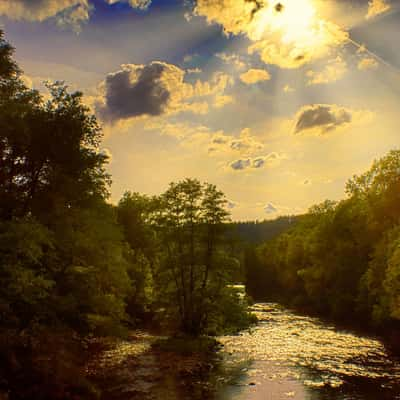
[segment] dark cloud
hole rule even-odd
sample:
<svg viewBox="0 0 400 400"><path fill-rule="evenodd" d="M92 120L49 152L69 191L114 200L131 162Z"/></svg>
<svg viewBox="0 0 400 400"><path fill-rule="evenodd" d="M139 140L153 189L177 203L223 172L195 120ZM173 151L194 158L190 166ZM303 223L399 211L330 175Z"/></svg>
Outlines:
<svg viewBox="0 0 400 400"><path fill-rule="evenodd" d="M212 143L217 144L223 144L227 143L229 139L227 137L219 136L215 138L214 138L212 142Z"/></svg>
<svg viewBox="0 0 400 400"><path fill-rule="evenodd" d="M320 133L326 133L351 122L353 118L351 111L344 108L333 105L316 104L314 105L306 106L300 110L296 117L295 133L299 133L310 130L316 130Z"/></svg>
<svg viewBox="0 0 400 400"><path fill-rule="evenodd" d="M231 163L230 166L233 170L244 170L249 168L258 169L263 168L270 159L270 155L268 155L264 157L241 159L237 160Z"/></svg>
<svg viewBox="0 0 400 400"><path fill-rule="evenodd" d="M236 140L231 142L230 147L234 150L239 150L237 151L244 150L242 149L249 147L243 141L239 140Z"/></svg>
<svg viewBox="0 0 400 400"><path fill-rule="evenodd" d="M233 170L243 170L249 167L251 163L251 160L249 159L240 159L231 163L230 165Z"/></svg>
<svg viewBox="0 0 400 400"><path fill-rule="evenodd" d="M100 113L105 120L113 121L145 115L157 116L162 114L169 101L171 94L162 78L169 65L159 62L153 62L147 66L125 65L122 70L108 75L105 82L105 104L100 107Z"/></svg>
<svg viewBox="0 0 400 400"><path fill-rule="evenodd" d="M262 168L265 164L266 160L263 158L257 158L252 161L252 167L255 168Z"/></svg>

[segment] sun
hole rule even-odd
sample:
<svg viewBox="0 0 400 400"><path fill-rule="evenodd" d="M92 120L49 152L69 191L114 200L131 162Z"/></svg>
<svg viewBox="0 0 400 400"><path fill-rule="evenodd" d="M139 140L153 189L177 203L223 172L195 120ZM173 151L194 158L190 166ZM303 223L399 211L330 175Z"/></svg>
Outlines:
<svg viewBox="0 0 400 400"><path fill-rule="evenodd" d="M317 10L312 0L283 0L279 1L273 1L263 8L260 12L255 23L253 32L260 40L266 32L280 34L284 43L289 43L301 41L308 41L312 38L314 25L318 23Z"/></svg>
<svg viewBox="0 0 400 400"><path fill-rule="evenodd" d="M264 62L278 65L284 68L296 68L314 60L328 55L332 49L348 41L348 34L337 25L321 17L322 8L322 2L318 0L270 0L254 14L246 29L248 36L254 43L250 51L259 51Z"/></svg>

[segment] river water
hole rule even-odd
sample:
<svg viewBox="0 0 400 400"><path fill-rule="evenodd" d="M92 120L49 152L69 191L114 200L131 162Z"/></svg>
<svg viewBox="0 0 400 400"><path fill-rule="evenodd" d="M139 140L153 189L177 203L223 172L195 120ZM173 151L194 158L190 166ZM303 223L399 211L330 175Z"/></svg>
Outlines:
<svg viewBox="0 0 400 400"><path fill-rule="evenodd" d="M158 338L145 333L135 334L128 341L118 342L96 359L89 368L104 392L102 400L299 400L400 400L400 360L389 355L381 341L375 338L338 329L318 319L300 315L273 303L255 304L252 311L258 316L259 323L249 330L233 336L226 336L219 338L223 345L217 361L212 368L191 374L199 361L190 357L185 359L175 358L174 354L165 354L152 350L152 344Z"/></svg>
<svg viewBox="0 0 400 400"><path fill-rule="evenodd" d="M221 338L224 348L224 365L228 374L231 369L232 381L220 389L217 394L218 400L278 400L283 399L306 400L391 400L400 399L400 361L390 356L382 343L376 339L337 329L318 319L299 315L276 304L256 304L253 309L259 319L258 326L237 336L230 336Z"/></svg>

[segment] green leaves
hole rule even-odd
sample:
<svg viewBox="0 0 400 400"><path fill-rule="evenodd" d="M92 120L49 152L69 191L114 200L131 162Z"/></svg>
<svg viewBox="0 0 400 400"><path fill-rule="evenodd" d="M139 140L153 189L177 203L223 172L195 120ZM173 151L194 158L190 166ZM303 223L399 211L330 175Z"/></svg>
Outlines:
<svg viewBox="0 0 400 400"><path fill-rule="evenodd" d="M225 287L233 275L233 270L239 266L225 254L223 243L224 224L228 221L229 213L225 210L226 200L223 194L213 185L202 183L195 179L186 179L177 183L171 183L168 189L159 199L159 208L154 212L152 221L160 242L161 252L159 266L156 273L158 277L155 283L160 296L160 303L172 320L176 319L179 324L179 329L188 334L197 335L203 333L207 330L213 314L222 312L213 306L221 299Z"/></svg>
<svg viewBox="0 0 400 400"><path fill-rule="evenodd" d="M400 151L393 150L380 160L374 162L370 170L363 174L352 178L347 185L348 199L338 202L327 201L312 207L309 211L293 229L261 247L260 254L265 273L257 272L257 276L264 275L278 283L277 294L286 298L294 305L311 307L315 310L333 317L344 319L356 317L364 322L382 324L393 318L400 318L399 249L398 233L400 228Z"/></svg>

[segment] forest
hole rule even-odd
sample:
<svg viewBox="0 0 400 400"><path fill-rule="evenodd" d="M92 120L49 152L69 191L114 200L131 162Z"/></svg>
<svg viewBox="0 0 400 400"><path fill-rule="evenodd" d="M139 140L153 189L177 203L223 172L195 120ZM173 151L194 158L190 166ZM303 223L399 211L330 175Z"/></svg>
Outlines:
<svg viewBox="0 0 400 400"><path fill-rule="evenodd" d="M224 195L213 185L190 179L171 184L165 193L151 197L127 191L118 204L113 205L108 201L111 178L106 171L107 157L100 149L102 133L96 118L82 102L82 92L70 93L62 82L47 85L50 97L45 99L40 93L25 86L21 72L12 57L13 49L4 39L2 33L0 44L0 203L0 356L0 392L9 393L12 399L42 399L87 398L94 395L93 388L84 378L85 351L90 338L105 336L124 336L130 329L150 323L164 332L177 332L194 337L206 334L215 334L247 326L251 319L244 300L239 300L233 285L233 277L238 275L239 263L227 246L224 232L229 218Z"/></svg>
<svg viewBox="0 0 400 400"><path fill-rule="evenodd" d="M247 307L250 300L239 298L234 285L245 281L248 295L255 300L278 301L337 320L355 321L375 329L395 329L400 319L400 150L394 150L375 162L369 171L349 180L346 187L347 199L338 202L328 201L311 208L305 216L283 217L274 221L240 223L230 221L225 195L214 185L190 178L171 183L165 192L157 196L149 196L128 190L116 205L109 202L111 177L107 172L108 155L101 151L102 130L95 117L84 103L82 93L69 91L62 82L48 83L49 98L27 87L22 78L22 72L13 59L13 50L1 32L0 50L0 398L19 399L78 399L97 398L96 390L85 377L84 369L89 343L93 338L108 336L124 337L131 329L150 325L165 333L190 337L214 336L247 328L254 320Z"/></svg>
<svg viewBox="0 0 400 400"><path fill-rule="evenodd" d="M277 299L291 306L320 314L339 321L355 323L377 330L394 330L395 334L394 341L398 344L398 337L400 314L400 150L392 150L384 157L375 161L368 171L360 175L352 177L346 184L347 199L337 202L328 200L311 208L307 214L301 217L293 228L262 244L248 249L245 256L248 292L256 299Z"/></svg>

